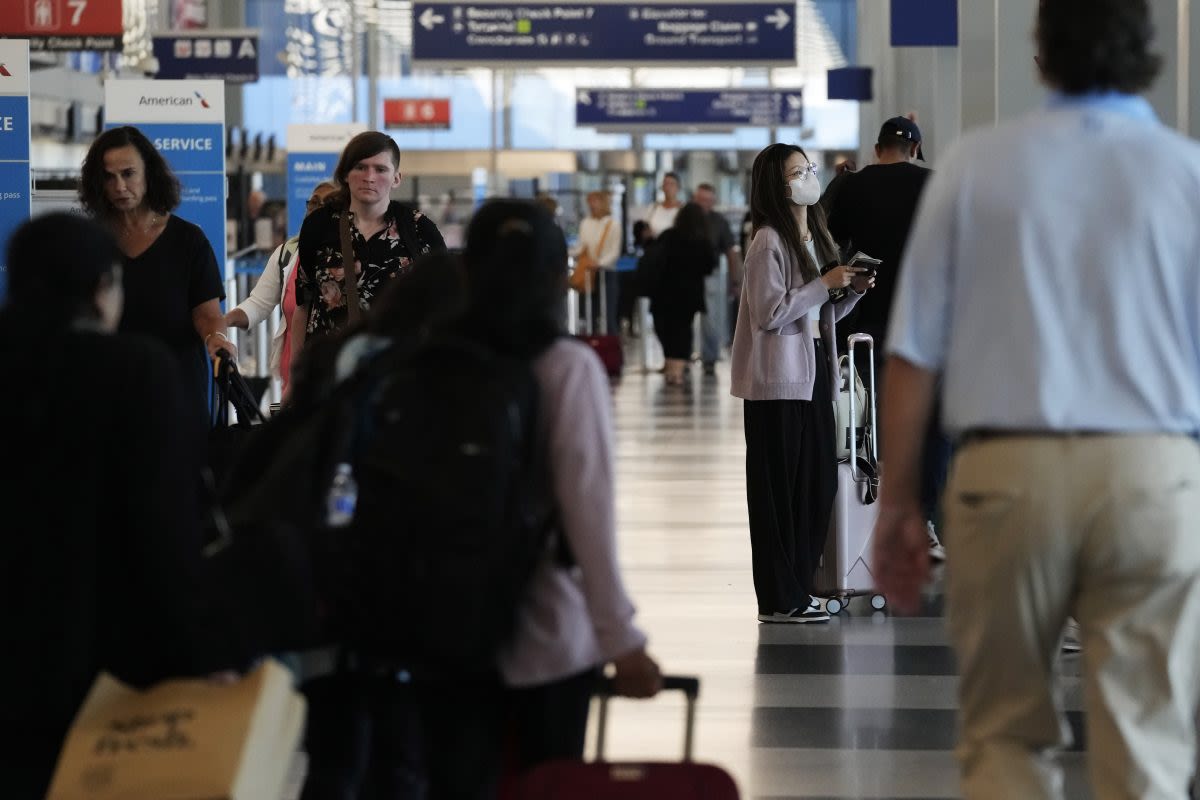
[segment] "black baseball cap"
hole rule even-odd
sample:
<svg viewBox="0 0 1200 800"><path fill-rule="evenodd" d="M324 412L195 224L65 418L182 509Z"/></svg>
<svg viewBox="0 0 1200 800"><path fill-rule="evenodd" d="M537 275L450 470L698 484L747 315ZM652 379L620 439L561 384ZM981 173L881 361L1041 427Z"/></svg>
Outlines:
<svg viewBox="0 0 1200 800"><path fill-rule="evenodd" d="M881 128L877 142L881 142L887 137L897 138L910 142L920 144L922 140L921 132L916 123L906 117L898 116L887 120ZM923 160L923 152L918 148L917 158Z"/></svg>

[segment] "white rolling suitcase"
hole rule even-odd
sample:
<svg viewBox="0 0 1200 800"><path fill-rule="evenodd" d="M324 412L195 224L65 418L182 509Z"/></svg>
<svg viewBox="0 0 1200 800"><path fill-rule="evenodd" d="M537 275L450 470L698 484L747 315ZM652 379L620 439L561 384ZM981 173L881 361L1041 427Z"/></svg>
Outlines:
<svg viewBox="0 0 1200 800"><path fill-rule="evenodd" d="M874 529L878 513L879 476L876 438L877 418L872 336L856 333L848 338L848 388L843 399L840 385L835 389L835 408L840 401L848 405L846 419L858 420L858 406L863 400L854 356L857 346L866 345L870 364L870 387L865 396L868 407L867 422L861 443L857 435L848 436L848 454L837 463L838 486L826 546L817 578L818 594L827 598L826 609L831 614L839 613L853 596L871 595L871 606L879 611L886 607L886 599L876 592L872 566L872 549Z"/></svg>

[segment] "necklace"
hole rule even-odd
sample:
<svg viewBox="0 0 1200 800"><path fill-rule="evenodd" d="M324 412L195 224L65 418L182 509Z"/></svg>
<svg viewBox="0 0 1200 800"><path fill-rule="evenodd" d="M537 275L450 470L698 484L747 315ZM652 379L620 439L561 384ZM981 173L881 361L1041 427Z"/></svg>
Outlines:
<svg viewBox="0 0 1200 800"><path fill-rule="evenodd" d="M158 221L158 216L155 214L151 214L149 222L142 229L137 224L120 226L119 233L122 237L128 237L140 232L143 233L148 233L153 230Z"/></svg>

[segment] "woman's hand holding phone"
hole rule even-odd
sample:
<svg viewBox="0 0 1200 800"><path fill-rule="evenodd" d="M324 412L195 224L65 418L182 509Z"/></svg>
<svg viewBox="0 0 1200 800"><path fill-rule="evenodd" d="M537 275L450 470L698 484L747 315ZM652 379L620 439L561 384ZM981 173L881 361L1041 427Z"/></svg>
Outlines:
<svg viewBox="0 0 1200 800"><path fill-rule="evenodd" d="M844 288L851 286L852 282L864 272L865 268L846 265L843 265L832 268L820 278L828 289L833 290Z"/></svg>

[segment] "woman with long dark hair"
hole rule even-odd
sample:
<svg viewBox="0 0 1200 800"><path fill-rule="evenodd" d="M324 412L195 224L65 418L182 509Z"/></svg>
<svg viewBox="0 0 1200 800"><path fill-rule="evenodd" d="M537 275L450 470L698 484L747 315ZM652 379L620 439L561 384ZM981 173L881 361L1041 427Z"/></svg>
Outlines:
<svg viewBox="0 0 1200 800"><path fill-rule="evenodd" d="M606 664L614 665L618 693L634 696L654 695L661 683L658 666L645 652L646 636L633 624L634 608L625 591L616 557L613 431L609 381L593 352L573 337L564 336L562 313L565 303L566 248L560 231L542 210L527 202L499 200L483 205L468 227L464 259L468 289L467 332L504 354L530 359L540 388L539 429L554 501L572 564L567 566L550 552L539 567L519 619L516 638L501 655L499 669L509 692L518 762L524 768L555 758L582 758L589 701L595 678Z"/></svg>
<svg viewBox="0 0 1200 800"><path fill-rule="evenodd" d="M338 689L324 697L310 691L309 776L304 800L384 796L379 787L392 787L404 764L428 785L428 798L493 798L507 744L514 767L522 770L552 759L582 758L589 704L600 671L611 663L618 693L637 697L654 695L662 684L658 666L646 651L646 637L634 623L635 610L625 590L616 554L613 430L609 381L592 349L565 332L567 248L562 233L545 210L531 201L495 200L482 205L468 226L459 271L452 255L441 254L422 259L404 280L396 282L372 309L361 329L371 337L418 347L423 337L468 338L501 359L527 363L537 384L535 428L546 498L554 504L558 545L545 548L517 612L515 632L483 674L460 680L383 680L372 674L370 696ZM344 718L347 711L364 721L356 729L317 721ZM379 731L379 736L360 736L368 752L355 751L353 731ZM430 607L454 608L453 598L429 598ZM297 392L306 391L298 375ZM445 624L455 624L452 609Z"/></svg>
<svg viewBox="0 0 1200 800"><path fill-rule="evenodd" d="M695 314L706 310L704 286L704 278L716 267L717 257L712 245L705 211L695 203L688 203L680 209L671 228L667 229L656 241L657 282L651 293L651 309L656 333L662 345L666 361L665 380L668 385L682 385L685 364L691 358L693 339L692 330Z"/></svg>
<svg viewBox="0 0 1200 800"><path fill-rule="evenodd" d="M745 261L745 274L732 355L732 394L743 399L747 456L747 496L759 621L797 623L829 620L828 614L814 594L814 574L826 541L836 488L833 395L837 358L833 326L875 282L858 268L837 265L838 254L818 202L821 192L816 166L798 146L773 144L760 153L753 164L750 208L753 236ZM850 291L835 303L830 292L849 287ZM823 275L821 265L833 265Z"/></svg>

